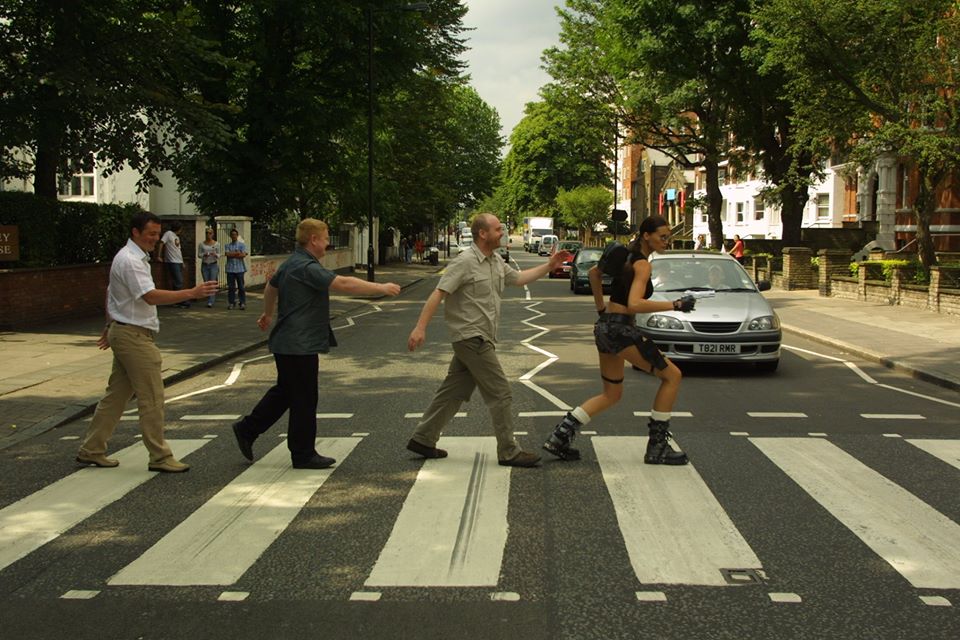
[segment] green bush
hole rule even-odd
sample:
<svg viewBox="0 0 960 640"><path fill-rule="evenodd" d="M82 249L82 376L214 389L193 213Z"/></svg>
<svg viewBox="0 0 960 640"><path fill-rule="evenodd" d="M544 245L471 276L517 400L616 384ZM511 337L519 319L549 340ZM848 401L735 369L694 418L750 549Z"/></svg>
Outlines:
<svg viewBox="0 0 960 640"><path fill-rule="evenodd" d="M46 267L110 261L129 236L129 220L142 209L135 204L121 205L54 201L23 192L0 192L0 224L19 226L20 261L0 265L6 267Z"/></svg>

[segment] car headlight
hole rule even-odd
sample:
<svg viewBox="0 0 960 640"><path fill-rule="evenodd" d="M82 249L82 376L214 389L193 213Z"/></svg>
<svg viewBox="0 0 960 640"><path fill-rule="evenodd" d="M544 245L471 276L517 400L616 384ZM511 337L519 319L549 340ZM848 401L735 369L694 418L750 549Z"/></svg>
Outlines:
<svg viewBox="0 0 960 640"><path fill-rule="evenodd" d="M747 330L750 331L764 331L780 329L779 319L775 316L764 316L753 319L748 325Z"/></svg>
<svg viewBox="0 0 960 640"><path fill-rule="evenodd" d="M673 317L664 315L656 315L656 314L649 317L646 323L646 327L664 330L683 330L684 327L681 321Z"/></svg>

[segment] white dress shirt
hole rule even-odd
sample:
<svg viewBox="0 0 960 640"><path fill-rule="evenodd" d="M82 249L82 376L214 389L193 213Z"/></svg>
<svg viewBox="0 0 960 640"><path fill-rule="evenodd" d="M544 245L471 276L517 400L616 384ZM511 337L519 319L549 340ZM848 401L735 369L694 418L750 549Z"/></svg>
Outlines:
<svg viewBox="0 0 960 640"><path fill-rule="evenodd" d="M114 257L110 272L107 300L107 313L111 319L126 324L139 326L158 332L160 327L156 306L143 301L143 295L155 289L149 264L150 258L132 239L128 239L127 243Z"/></svg>

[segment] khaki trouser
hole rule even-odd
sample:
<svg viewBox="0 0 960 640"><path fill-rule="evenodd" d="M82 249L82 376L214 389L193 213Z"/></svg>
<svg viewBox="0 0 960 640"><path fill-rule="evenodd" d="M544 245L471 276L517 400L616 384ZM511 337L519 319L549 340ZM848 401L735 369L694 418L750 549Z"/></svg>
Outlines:
<svg viewBox="0 0 960 640"><path fill-rule="evenodd" d="M468 401L474 389L479 388L482 397L489 410L497 440L498 458L502 460L510 459L522 452L513 435L512 395L509 383L497 358L494 344L478 337L453 343L454 355L448 369L447 375L434 397L412 437L414 441L429 447L435 446L444 428L454 416L463 402Z"/></svg>
<svg viewBox="0 0 960 640"><path fill-rule="evenodd" d="M160 462L173 456L164 436L164 392L161 371L161 354L154 341L154 333L146 328L130 325L121 325L115 322L109 327L108 338L113 354L113 365L105 396L99 401L92 421L80 450L81 454L97 455L106 453L108 442L127 404L133 395L137 397L139 421L144 443L149 452L150 462Z"/></svg>

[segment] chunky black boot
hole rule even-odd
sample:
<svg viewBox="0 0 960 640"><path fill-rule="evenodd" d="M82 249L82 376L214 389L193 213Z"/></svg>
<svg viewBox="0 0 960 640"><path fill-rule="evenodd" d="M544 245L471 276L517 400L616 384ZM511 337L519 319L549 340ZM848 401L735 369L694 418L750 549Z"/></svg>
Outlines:
<svg viewBox="0 0 960 640"><path fill-rule="evenodd" d="M648 424L649 436L644 462L649 464L684 465L688 463L687 455L680 451L675 451L668 442L672 435L669 431L669 421L659 421L651 419Z"/></svg>
<svg viewBox="0 0 960 640"><path fill-rule="evenodd" d="M544 450L562 459L567 461L580 459L580 451L570 446L576 435L576 430L583 425L581 422L568 412L562 421L556 426L554 431L543 445Z"/></svg>

